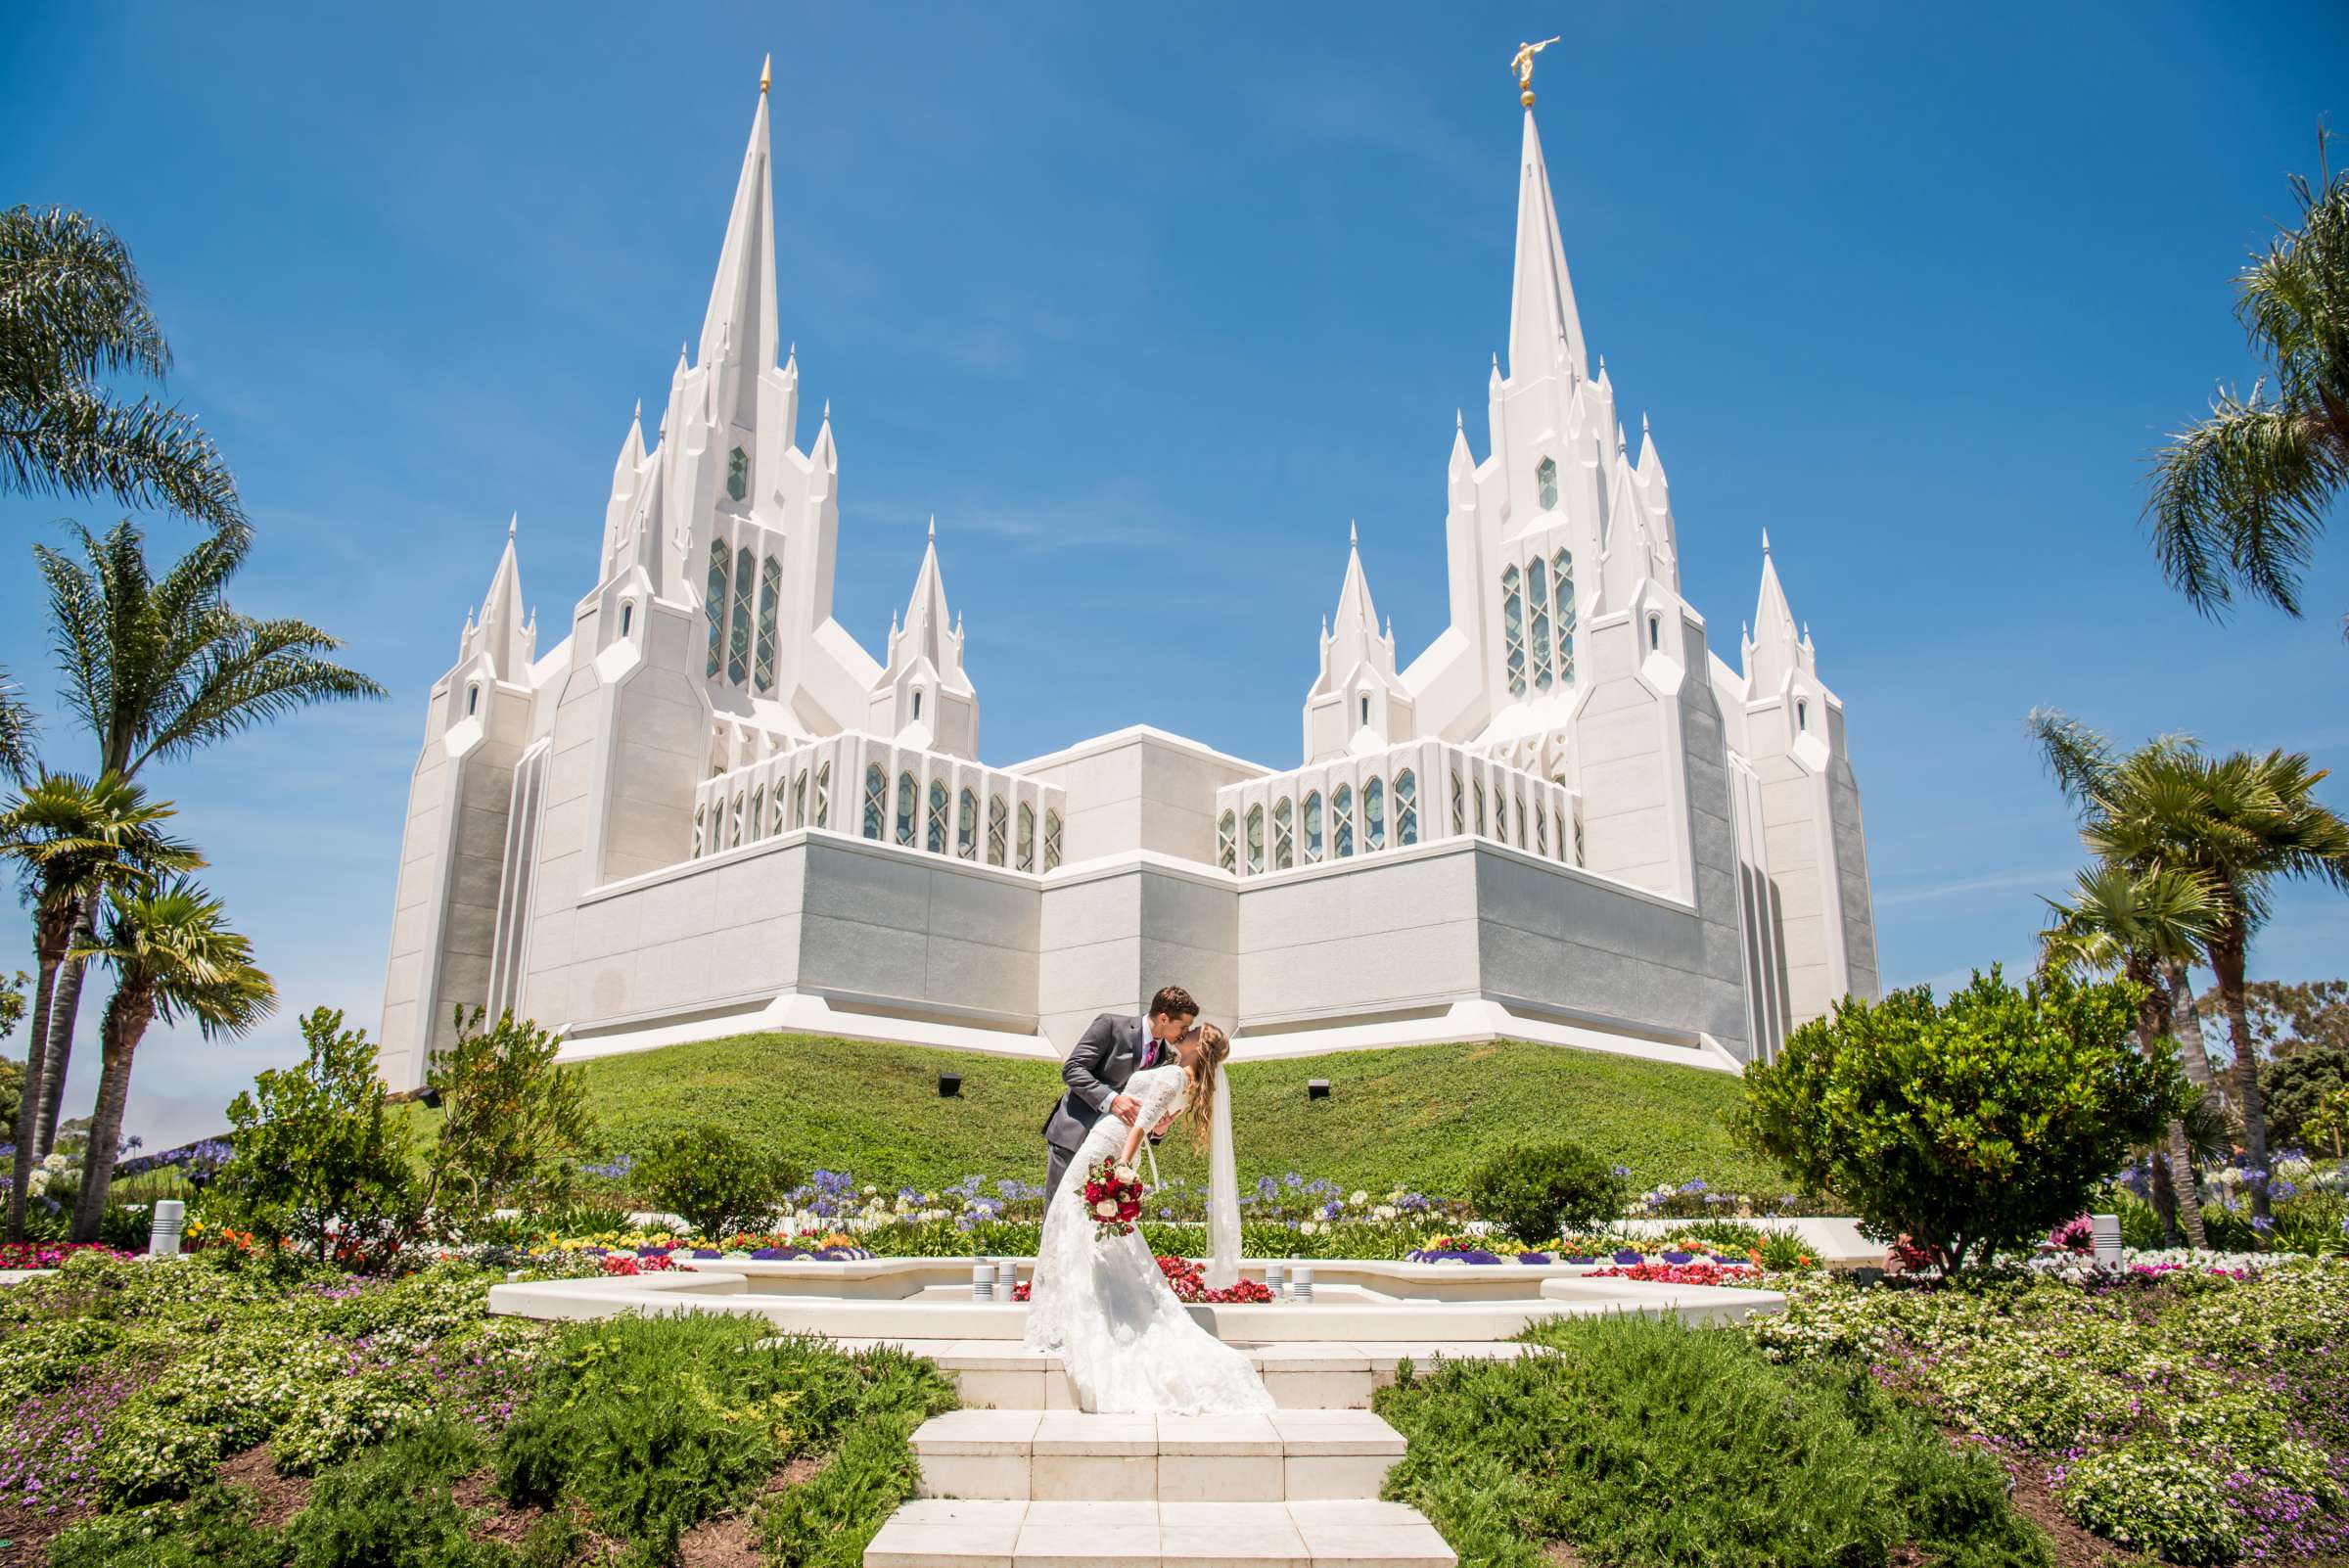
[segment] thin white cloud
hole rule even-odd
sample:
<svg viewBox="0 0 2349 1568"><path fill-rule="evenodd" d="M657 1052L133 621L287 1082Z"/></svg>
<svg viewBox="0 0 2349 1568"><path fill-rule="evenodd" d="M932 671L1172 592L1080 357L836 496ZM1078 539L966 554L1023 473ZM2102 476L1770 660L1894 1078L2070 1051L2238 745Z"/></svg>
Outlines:
<svg viewBox="0 0 2349 1568"><path fill-rule="evenodd" d="M2018 869L1905 888L1879 893L1874 901L1877 909L1919 903L1977 893L2025 889L2055 890L2068 885L2068 867L2039 867Z"/></svg>

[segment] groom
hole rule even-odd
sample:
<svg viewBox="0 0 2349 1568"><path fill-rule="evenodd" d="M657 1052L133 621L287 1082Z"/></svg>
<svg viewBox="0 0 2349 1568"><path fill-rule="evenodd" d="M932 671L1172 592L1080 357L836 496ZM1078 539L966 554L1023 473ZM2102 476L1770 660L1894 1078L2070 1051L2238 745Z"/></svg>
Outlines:
<svg viewBox="0 0 2349 1568"><path fill-rule="evenodd" d="M1199 1009L1189 993L1178 986L1166 986L1156 993L1143 1016L1100 1014L1086 1030L1062 1068L1069 1091L1056 1105L1042 1130L1048 1148L1047 1202L1057 1190L1074 1156L1101 1116L1112 1115L1131 1127L1139 1112L1139 1102L1122 1091L1132 1075L1172 1059L1172 1044L1192 1027Z"/></svg>

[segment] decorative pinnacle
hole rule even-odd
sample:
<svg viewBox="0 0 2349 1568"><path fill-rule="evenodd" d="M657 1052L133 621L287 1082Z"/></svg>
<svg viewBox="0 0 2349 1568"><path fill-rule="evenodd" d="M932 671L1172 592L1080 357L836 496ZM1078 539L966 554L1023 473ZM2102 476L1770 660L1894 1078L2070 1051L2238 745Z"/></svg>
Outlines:
<svg viewBox="0 0 2349 1568"><path fill-rule="evenodd" d="M518 526L518 512L510 514L508 536L510 541L515 538Z"/></svg>
<svg viewBox="0 0 2349 1568"><path fill-rule="evenodd" d="M1535 97L1531 85L1535 57L1549 46L1560 42L1560 37L1553 37L1539 43L1522 42L1510 61L1510 66L1518 80L1522 104L1529 109L1534 105Z"/></svg>
<svg viewBox="0 0 2349 1568"><path fill-rule="evenodd" d="M767 95L771 82L771 53L766 56L762 66L760 81L760 91L762 96Z"/></svg>
<svg viewBox="0 0 2349 1568"><path fill-rule="evenodd" d="M1762 547L1766 555L1770 554L1771 548L1767 527L1762 531Z"/></svg>
<svg viewBox="0 0 2349 1568"><path fill-rule="evenodd" d="M1350 545L1359 544L1359 531L1354 520L1350 519L1349 530L1350 534Z"/></svg>
<svg viewBox="0 0 2349 1568"><path fill-rule="evenodd" d="M1455 407L1455 430L1464 430L1464 422L1462 413L1459 408Z"/></svg>
<svg viewBox="0 0 2349 1568"><path fill-rule="evenodd" d="M936 526L935 513L929 516L928 530L928 537L934 543L936 535Z"/></svg>

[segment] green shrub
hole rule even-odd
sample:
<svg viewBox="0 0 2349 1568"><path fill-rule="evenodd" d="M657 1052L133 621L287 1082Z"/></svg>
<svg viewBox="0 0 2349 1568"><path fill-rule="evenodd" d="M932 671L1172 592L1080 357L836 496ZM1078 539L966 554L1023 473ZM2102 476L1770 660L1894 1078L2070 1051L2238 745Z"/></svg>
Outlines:
<svg viewBox="0 0 2349 1568"><path fill-rule="evenodd" d="M1558 1141L1506 1149L1479 1169L1470 1180L1469 1198L1478 1213L1528 1246L1537 1246L1560 1236L1567 1229L1614 1219L1622 1209L1624 1183L1601 1159L1573 1142Z"/></svg>
<svg viewBox="0 0 2349 1568"><path fill-rule="evenodd" d="M484 1455L480 1440L459 1427L439 1423L387 1444L319 1478L304 1509L286 1528L292 1568L383 1568L387 1565L419 1568L501 1568L511 1563L512 1551L500 1544L473 1540L451 1492L452 1483L479 1467Z"/></svg>
<svg viewBox="0 0 2349 1568"><path fill-rule="evenodd" d="M2327 1095L2349 1087L2349 1045L2318 1043L2264 1065L2260 1073L2264 1108L2268 1125L2268 1146L2272 1149L2303 1148L2311 1154L2340 1157L2344 1147L2329 1120L2320 1114Z"/></svg>
<svg viewBox="0 0 2349 1568"><path fill-rule="evenodd" d="M1763 1243L1765 1236L1772 1233L1757 1225L1742 1222L1727 1220L1703 1220L1678 1225L1662 1238L1667 1244L1699 1241L1739 1255Z"/></svg>
<svg viewBox="0 0 2349 1568"><path fill-rule="evenodd" d="M2006 1506L2004 1474L1986 1456L1953 1448L1925 1416L1902 1408L1862 1374L1773 1366L1735 1333L1683 1327L1677 1319L1625 1316L1548 1322L1528 1336L1553 1352L1510 1361L1447 1361L1430 1376L1406 1375L1375 1398L1375 1408L1408 1440L1405 1457L1390 1475L1386 1495L1420 1506L1466 1562L1504 1568L1545 1568L1548 1543L1568 1542L1584 1561L1673 1567L1754 1562L1869 1568L1905 1559L1913 1545L1926 1559L1970 1568L2042 1568L2052 1560L2045 1538Z"/></svg>
<svg viewBox="0 0 2349 1568"><path fill-rule="evenodd" d="M2201 1462L2147 1442L2096 1453L2070 1464L2060 1491L2067 1511L2084 1526L2126 1546L2183 1564L2216 1564L2234 1561L2243 1545L2234 1515L2226 1507L2223 1477Z"/></svg>
<svg viewBox="0 0 2349 1568"><path fill-rule="evenodd" d="M904 1423L884 1418L856 1427L817 1475L769 1500L760 1511L759 1536L762 1548L775 1562L794 1568L859 1568L872 1538L900 1503L914 1495L919 1469Z"/></svg>
<svg viewBox="0 0 2349 1568"><path fill-rule="evenodd" d="M2018 991L1994 968L1937 1007L1928 987L1895 992L1876 1005L1847 997L1830 1016L1798 1028L1775 1060L1749 1066L1733 1129L1752 1148L1789 1166L1811 1189L1832 1191L1855 1207L1866 1234L1888 1241L1905 1234L1945 1271L2038 1240L2054 1224L2079 1214L2136 1145L2150 1142L2188 1101L2186 1083L2167 1052L2149 1059L2135 1048L2135 990L2125 982L2082 984L2068 978L2035 979Z"/></svg>
<svg viewBox="0 0 2349 1568"><path fill-rule="evenodd" d="M49 1568L283 1568L288 1551L280 1533L254 1525L254 1497L249 1490L212 1485L198 1490L184 1502L152 1505L97 1515L71 1526L50 1545Z"/></svg>
<svg viewBox="0 0 2349 1568"><path fill-rule="evenodd" d="M385 1086L376 1074L377 1051L360 1031L344 1032L341 1012L320 1008L299 1021L308 1053L299 1066L257 1074L253 1090L239 1094L227 1109L234 1130L233 1153L206 1193L205 1215L255 1235L269 1256L285 1241L316 1261L371 1271L391 1262L421 1230L425 1208L411 1165L407 1123L387 1114Z"/></svg>
<svg viewBox="0 0 2349 1568"><path fill-rule="evenodd" d="M635 1223L628 1209L617 1203L575 1200L530 1216L530 1227L535 1234L568 1237L582 1237L626 1231L635 1228Z"/></svg>
<svg viewBox="0 0 2349 1568"><path fill-rule="evenodd" d="M573 1177L572 1156L592 1132L582 1070L555 1066L560 1038L507 1012L484 1032L484 1010L477 1007L470 1016L457 1009L455 1038L446 1049L435 1053L427 1069L426 1085L438 1093L441 1111L428 1183L435 1207L449 1220L473 1226L498 1207L517 1207L530 1211L568 1201ZM468 1239L485 1239L470 1229Z"/></svg>
<svg viewBox="0 0 2349 1568"><path fill-rule="evenodd" d="M222 1456L219 1433L166 1407L134 1402L120 1408L101 1439L93 1459L101 1495L115 1505L184 1497L209 1477Z"/></svg>
<svg viewBox="0 0 2349 1568"><path fill-rule="evenodd" d="M683 1218L697 1234L715 1238L743 1230L763 1229L800 1176L780 1157L717 1124L711 1123L669 1134L639 1162L633 1175L657 1205Z"/></svg>
<svg viewBox="0 0 2349 1568"><path fill-rule="evenodd" d="M1763 1268L1773 1270L1790 1270L1816 1267L1817 1259L1806 1242L1791 1232L1773 1231L1767 1234L1759 1245Z"/></svg>

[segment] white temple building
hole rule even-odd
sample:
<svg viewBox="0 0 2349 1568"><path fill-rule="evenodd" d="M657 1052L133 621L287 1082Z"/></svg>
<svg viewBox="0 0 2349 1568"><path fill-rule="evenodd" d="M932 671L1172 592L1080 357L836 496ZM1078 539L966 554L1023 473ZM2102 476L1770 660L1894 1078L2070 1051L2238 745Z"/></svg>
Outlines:
<svg viewBox="0 0 2349 1568"><path fill-rule="evenodd" d="M979 709L933 536L879 658L833 618L841 467L827 407L803 448L797 356L780 356L767 93L762 84L698 344L678 360L652 445L631 421L613 472L599 576L551 649L525 619L513 530L454 667L434 688L409 800L387 973L382 1070L395 1088L416 1085L459 1006L510 1009L563 1033L573 1057L760 1029L803 1031L1028 1054L1065 1052L1090 1019L1179 982L1255 1055L1510 1037L1736 1070L1847 993L1879 993L1870 889L1843 705L1823 681L1764 543L1758 606L1731 667L1680 588L1680 539L1664 465L1643 419L1634 449L1602 360L1593 378L1530 101L1524 119L1507 345L1490 372L1482 460L1458 428L1445 474L1449 624L1406 664L1377 612L1359 548L1350 555L1304 701L1300 765L1271 767L1142 726L1003 766L980 761Z"/></svg>

